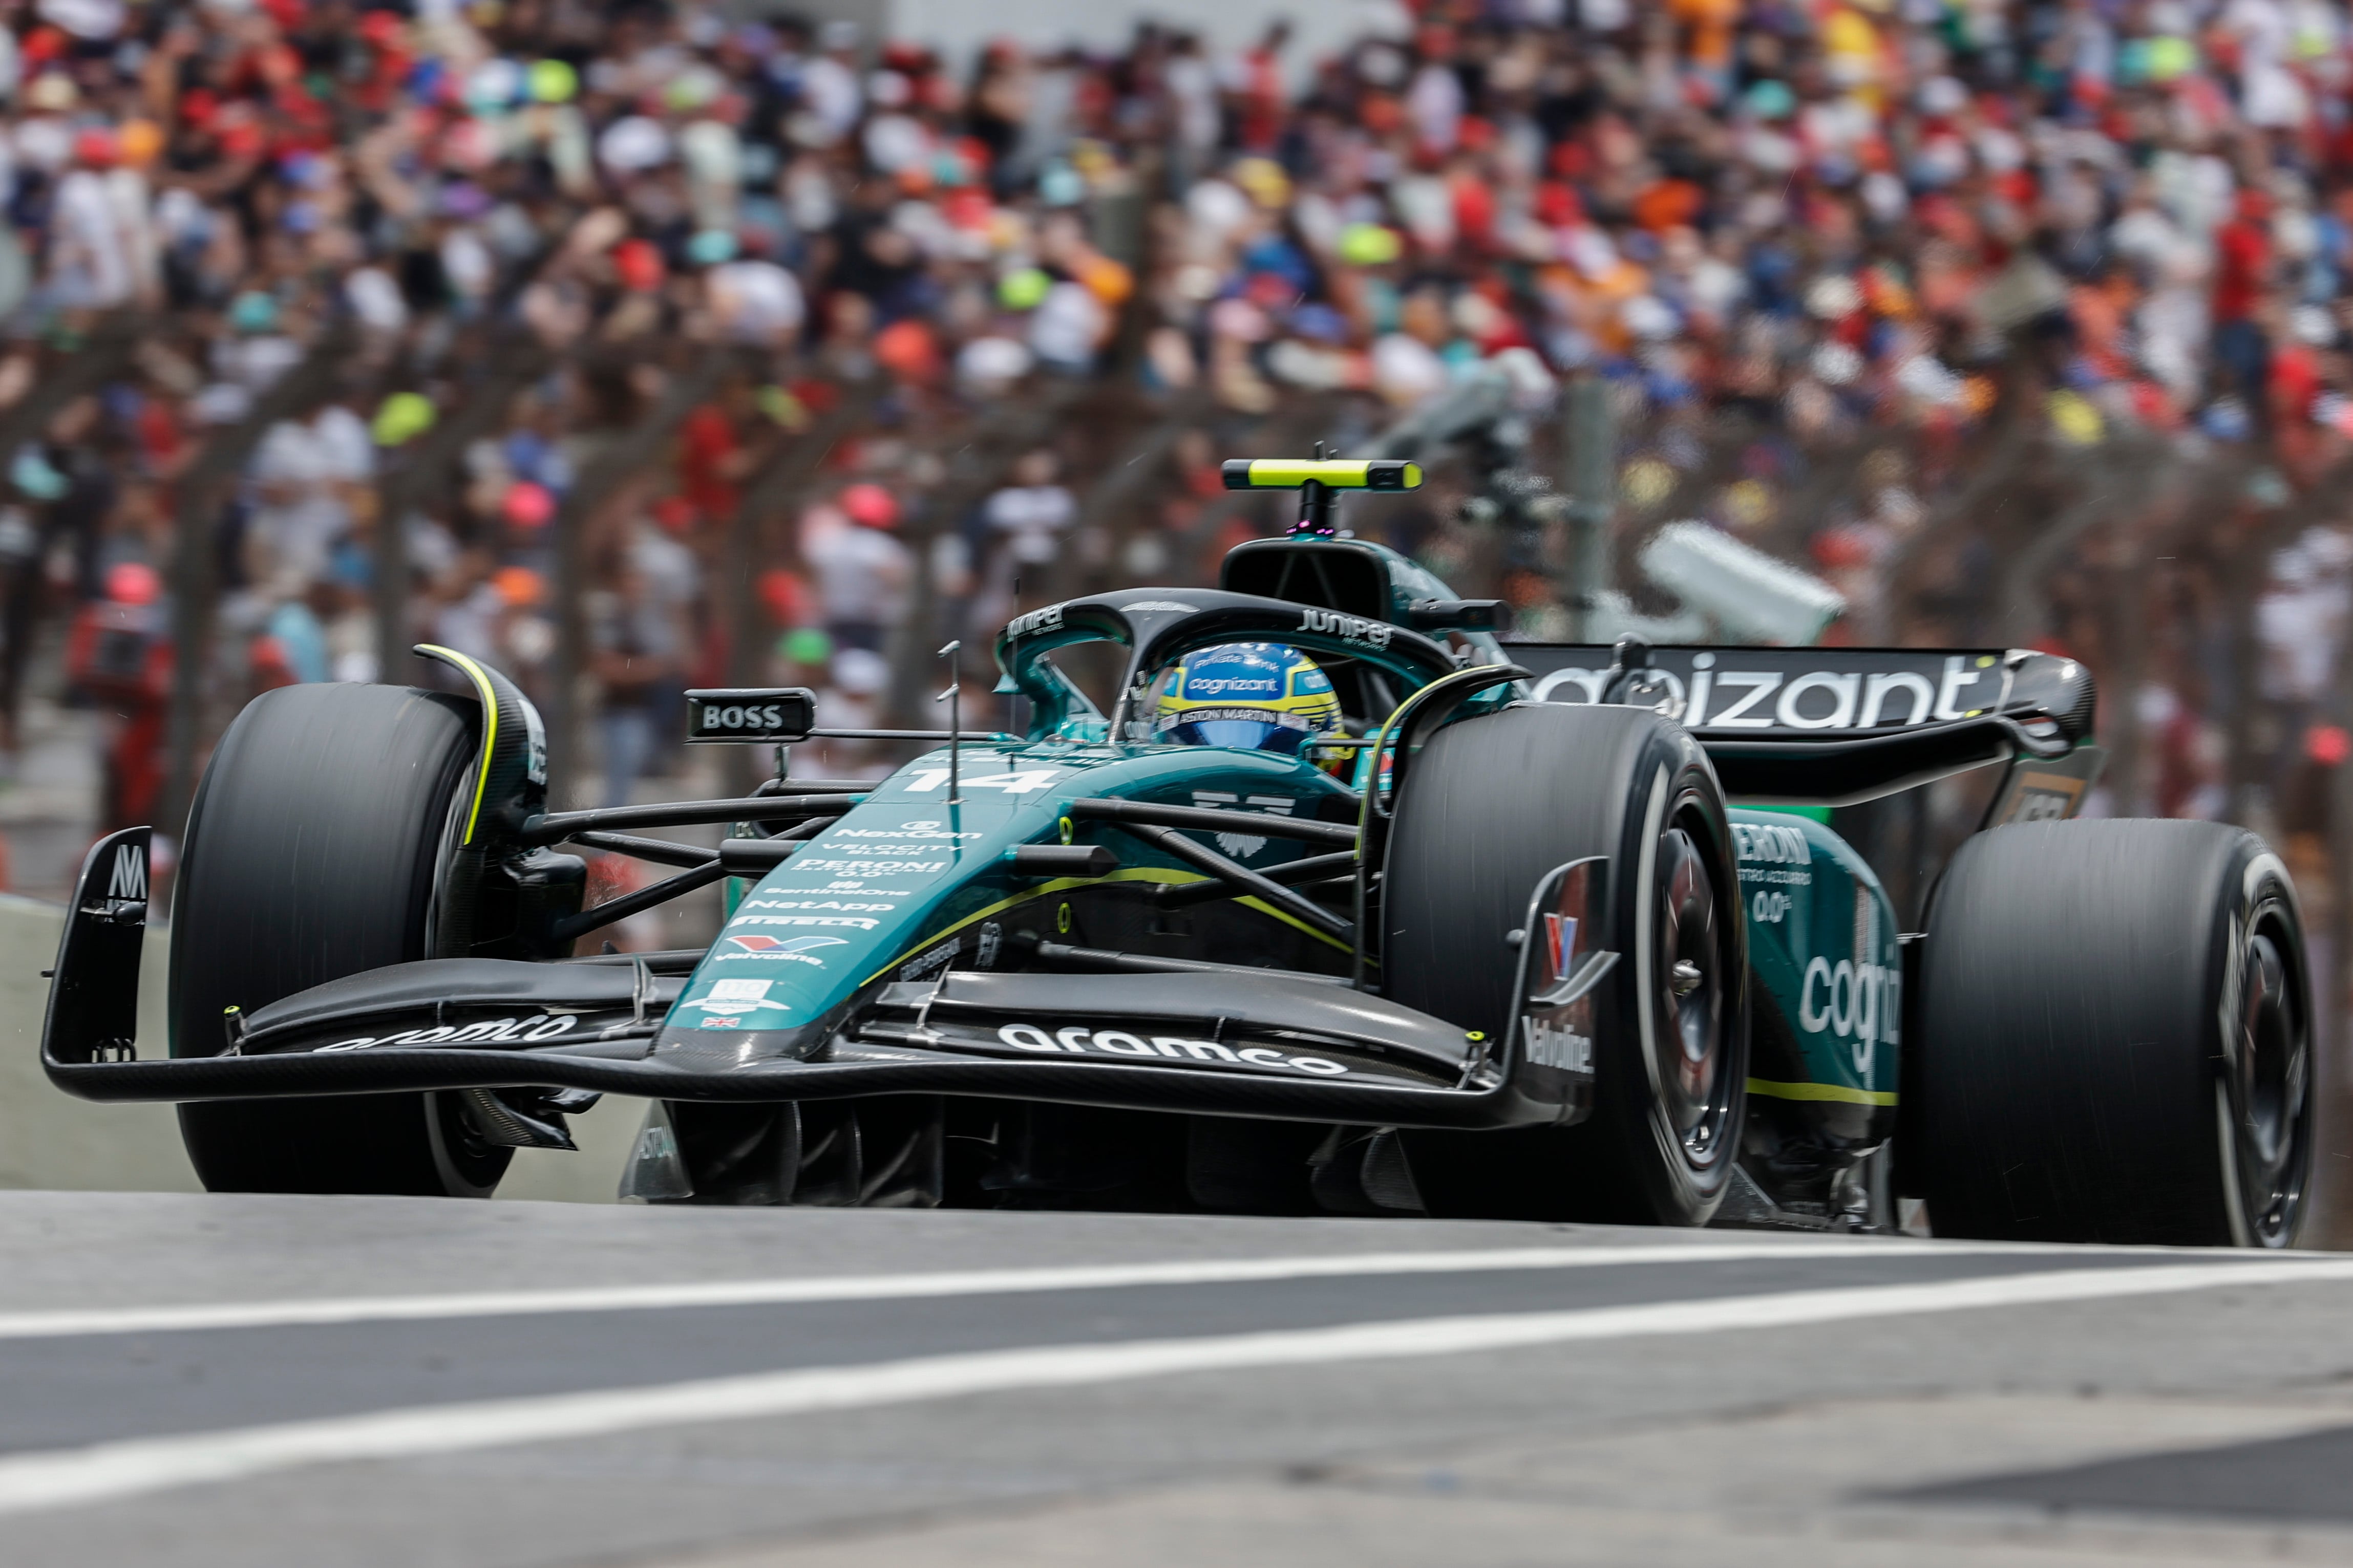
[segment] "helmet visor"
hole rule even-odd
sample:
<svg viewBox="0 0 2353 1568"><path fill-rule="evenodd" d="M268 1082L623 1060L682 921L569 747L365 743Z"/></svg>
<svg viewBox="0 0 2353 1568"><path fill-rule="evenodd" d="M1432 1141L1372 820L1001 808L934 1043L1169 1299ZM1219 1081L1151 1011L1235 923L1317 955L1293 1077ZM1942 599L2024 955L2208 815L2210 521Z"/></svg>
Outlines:
<svg viewBox="0 0 2353 1568"><path fill-rule="evenodd" d="M1229 712L1215 716L1198 712L1181 717L1174 724L1163 721L1158 738L1187 744L1263 751L1295 756L1313 736L1303 721L1289 714L1249 716Z"/></svg>

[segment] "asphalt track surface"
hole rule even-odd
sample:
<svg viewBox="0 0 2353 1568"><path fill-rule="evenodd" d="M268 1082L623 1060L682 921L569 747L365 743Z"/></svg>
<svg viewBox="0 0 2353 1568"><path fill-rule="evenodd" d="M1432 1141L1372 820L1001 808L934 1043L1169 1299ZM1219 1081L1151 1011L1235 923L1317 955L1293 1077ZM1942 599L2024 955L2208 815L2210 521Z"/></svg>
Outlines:
<svg viewBox="0 0 2353 1568"><path fill-rule="evenodd" d="M16 1193L0 1195L0 1563L98 1565L830 1568L834 1565L1786 1563L2353 1561L2353 1259L1524 1226L1059 1215L604 1208L557 1205Z"/></svg>

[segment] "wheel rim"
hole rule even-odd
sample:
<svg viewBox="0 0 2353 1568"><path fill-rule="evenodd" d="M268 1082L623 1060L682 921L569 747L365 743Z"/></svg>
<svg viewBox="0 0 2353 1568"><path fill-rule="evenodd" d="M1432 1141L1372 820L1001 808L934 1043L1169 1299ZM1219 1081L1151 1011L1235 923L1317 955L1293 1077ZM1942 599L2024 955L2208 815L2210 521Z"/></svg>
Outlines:
<svg viewBox="0 0 2353 1568"><path fill-rule="evenodd" d="M1658 1023L1652 1045L1659 1108L1667 1131L1681 1145L1686 1163L1698 1168L1715 1163L1722 1149L1735 1089L1727 1068L1725 981L1729 973L1726 936L1714 876L1693 829L1680 822L1668 827L1660 840L1656 873L1657 902L1653 1006Z"/></svg>
<svg viewBox="0 0 2353 1568"><path fill-rule="evenodd" d="M447 1196L485 1198L491 1196L512 1157L512 1149L490 1143L475 1128L465 1109L462 1091L426 1091L420 1096L431 1158Z"/></svg>
<svg viewBox="0 0 2353 1568"><path fill-rule="evenodd" d="M2308 1033L2288 954L2295 950L2277 906L2266 906L2250 921L2242 953L2229 1099L2232 1162L2238 1208L2251 1245L2283 1247L2293 1235L2303 1194L2310 1067Z"/></svg>

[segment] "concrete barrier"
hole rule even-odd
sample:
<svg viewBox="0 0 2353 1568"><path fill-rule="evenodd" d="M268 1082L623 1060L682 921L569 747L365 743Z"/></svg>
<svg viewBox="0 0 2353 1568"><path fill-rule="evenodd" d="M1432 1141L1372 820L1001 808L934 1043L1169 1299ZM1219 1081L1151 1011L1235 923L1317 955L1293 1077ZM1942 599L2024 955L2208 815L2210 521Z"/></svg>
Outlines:
<svg viewBox="0 0 2353 1568"><path fill-rule="evenodd" d="M49 986L39 972L52 965L64 918L60 908L36 900L0 894L0 1187L191 1192L200 1188L183 1150L174 1107L158 1104L96 1104L55 1089L38 1067L38 1039ZM644 1101L610 1098L570 1121L579 1152L519 1151L498 1194L501 1198L611 1203L645 1109ZM167 1039L164 1009L168 931L151 926L142 963L139 1036L142 1055L161 1054Z"/></svg>

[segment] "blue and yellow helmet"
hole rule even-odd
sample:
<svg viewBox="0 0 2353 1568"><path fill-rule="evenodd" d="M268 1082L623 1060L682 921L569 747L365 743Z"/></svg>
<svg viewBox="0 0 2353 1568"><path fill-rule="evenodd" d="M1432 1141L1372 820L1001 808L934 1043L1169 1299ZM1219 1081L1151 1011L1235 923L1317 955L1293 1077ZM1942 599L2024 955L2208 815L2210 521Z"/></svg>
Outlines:
<svg viewBox="0 0 2353 1568"><path fill-rule="evenodd" d="M1219 645L1187 654L1164 679L1153 727L1155 738L1183 743L1262 750L1301 755L1316 738L1341 730L1342 717L1331 679L1310 659L1293 647L1266 642Z"/></svg>

